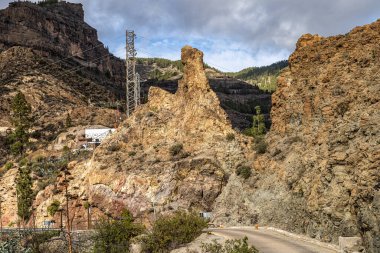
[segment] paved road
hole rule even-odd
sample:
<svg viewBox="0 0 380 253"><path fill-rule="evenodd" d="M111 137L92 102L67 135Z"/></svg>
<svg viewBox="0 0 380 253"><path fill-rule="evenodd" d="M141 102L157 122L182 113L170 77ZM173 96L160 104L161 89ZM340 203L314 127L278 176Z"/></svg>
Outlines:
<svg viewBox="0 0 380 253"><path fill-rule="evenodd" d="M247 235L249 244L254 246L262 253L337 253L337 251L331 249L298 239L286 236L274 231L260 228L259 230L250 229L242 228L227 228L223 229L213 229L207 230L212 232L216 235L222 236L228 239L240 239Z"/></svg>

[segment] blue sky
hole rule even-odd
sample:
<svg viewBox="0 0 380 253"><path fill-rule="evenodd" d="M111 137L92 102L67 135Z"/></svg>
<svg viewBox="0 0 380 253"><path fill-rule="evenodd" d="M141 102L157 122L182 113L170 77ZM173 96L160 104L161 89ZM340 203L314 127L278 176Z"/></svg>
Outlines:
<svg viewBox="0 0 380 253"><path fill-rule="evenodd" d="M205 62L224 71L237 71L247 67L267 65L283 59L287 59L295 47L298 38L305 33L319 34L323 36L328 36L347 33L356 26L373 22L380 17L380 0L244 0L73 0L69 2L83 3L85 11L85 21L98 30L99 39L106 44L115 55L123 58L125 53L125 29L132 29L137 33L136 45L138 57L161 57L175 60L180 58L180 49L185 45L190 45L204 51L205 57ZM11 1L7 0L0 0L0 7L4 8Z"/></svg>

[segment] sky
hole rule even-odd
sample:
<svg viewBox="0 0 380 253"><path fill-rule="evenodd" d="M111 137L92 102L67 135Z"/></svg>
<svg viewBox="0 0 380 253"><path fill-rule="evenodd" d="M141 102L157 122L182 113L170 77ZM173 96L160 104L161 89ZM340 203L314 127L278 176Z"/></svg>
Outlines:
<svg viewBox="0 0 380 253"><path fill-rule="evenodd" d="M203 51L205 62L223 71L237 71L247 67L268 65L280 60L287 59L294 49L298 38L303 34L308 33L329 36L346 33L356 26L363 25L375 21L380 18L380 0L374 0L68 0L71 2L82 3L85 10L85 21L98 30L99 39L110 48L110 51L121 58L125 58L125 29L134 30L136 34L136 47L138 57L160 57L175 60L180 59L180 49L185 45L190 45ZM11 0L0 0L0 8L5 8Z"/></svg>

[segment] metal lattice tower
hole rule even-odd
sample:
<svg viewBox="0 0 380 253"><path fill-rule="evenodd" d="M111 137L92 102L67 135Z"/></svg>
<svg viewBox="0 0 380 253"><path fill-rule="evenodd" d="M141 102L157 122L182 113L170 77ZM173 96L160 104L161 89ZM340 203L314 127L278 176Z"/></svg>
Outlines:
<svg viewBox="0 0 380 253"><path fill-rule="evenodd" d="M140 78L136 71L136 51L134 45L136 35L135 35L134 31L127 30L126 33L126 107L127 117L129 117L140 103L141 98L140 97Z"/></svg>

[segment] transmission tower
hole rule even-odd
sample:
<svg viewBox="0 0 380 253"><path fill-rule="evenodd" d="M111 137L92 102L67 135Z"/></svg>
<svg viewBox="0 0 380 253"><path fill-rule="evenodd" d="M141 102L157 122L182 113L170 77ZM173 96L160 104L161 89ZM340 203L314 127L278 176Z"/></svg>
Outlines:
<svg viewBox="0 0 380 253"><path fill-rule="evenodd" d="M126 33L126 108L127 116L129 117L140 103L140 78L136 71L136 51L134 45L136 35L135 35L134 31L127 30Z"/></svg>

